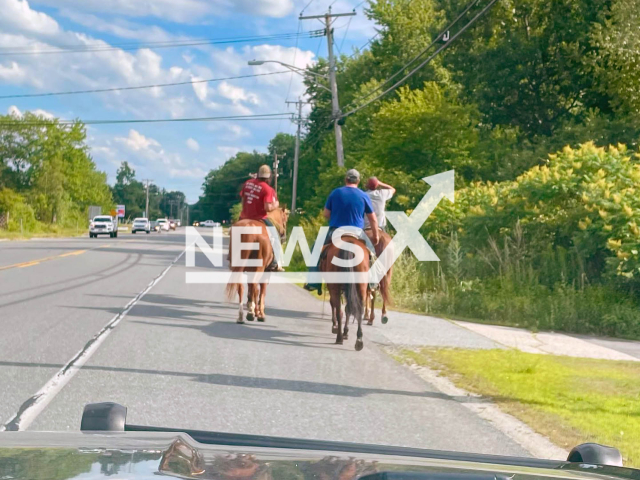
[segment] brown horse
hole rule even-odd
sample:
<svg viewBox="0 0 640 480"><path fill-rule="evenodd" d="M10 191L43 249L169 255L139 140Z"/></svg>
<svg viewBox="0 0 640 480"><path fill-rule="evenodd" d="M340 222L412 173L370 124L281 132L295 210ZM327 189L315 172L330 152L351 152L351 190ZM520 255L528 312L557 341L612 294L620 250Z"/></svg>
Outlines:
<svg viewBox="0 0 640 480"><path fill-rule="evenodd" d="M393 269L393 264L379 283L379 288L382 299L382 313L381 322L385 325L388 321L386 307L387 303L392 304L391 294L390 292ZM366 300L364 317L367 321L367 325L372 325L375 318L375 306L376 290L368 288ZM380 257L383 251L388 247L391 242L391 236L380 229L379 236L380 236L379 243L375 247L377 256ZM371 238L371 230L365 230L366 234Z"/></svg>
<svg viewBox="0 0 640 480"><path fill-rule="evenodd" d="M368 282L362 283L327 283L330 296L330 302L332 310L332 333L337 333L336 344L343 344L343 340L348 338L348 316L356 317L358 324L357 337L355 345L356 352L363 349L363 341L362 322ZM353 267L341 267L333 264L333 259L338 258L344 260L352 260L352 253L337 247L332 243L326 247L326 254L320 266L321 271L330 273L339 272L352 272L356 274L368 274L369 268L369 253L363 241L351 236L343 236L342 241L346 243L350 243L361 249L364 255L363 260L357 265ZM346 300L344 330L342 326L342 306L341 301L343 292Z"/></svg>
<svg viewBox="0 0 640 480"><path fill-rule="evenodd" d="M260 233L240 235L243 243L258 243L258 250L242 250L239 255L243 261L250 260L259 260L260 266L236 265L230 265L232 274L225 292L230 301L237 292L239 306L237 323L244 324L244 311L243 307L244 287L240 276L242 272L252 272L247 285L247 311L246 320L252 321L257 317L258 322L263 322L267 319L264 311L267 281L260 281L260 277L264 274L266 267L270 265L274 259L274 254L269 237L266 225L261 220L239 220L230 227L230 238L233 239L233 227L261 227ZM282 237L286 231L287 211L279 208L269 213L269 217ZM229 259L232 259L232 241L230 241L229 252Z"/></svg>

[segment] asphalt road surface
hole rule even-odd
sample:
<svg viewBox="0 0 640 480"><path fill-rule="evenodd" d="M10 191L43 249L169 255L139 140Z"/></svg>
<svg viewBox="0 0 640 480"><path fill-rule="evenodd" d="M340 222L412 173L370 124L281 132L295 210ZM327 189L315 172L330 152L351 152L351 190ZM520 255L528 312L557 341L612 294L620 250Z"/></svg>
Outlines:
<svg viewBox="0 0 640 480"><path fill-rule="evenodd" d="M355 331L342 347L334 344L327 305L295 285L270 285L267 297L267 323L235 324L237 307L224 299L224 285L185 283L184 235L180 230L173 233L122 235L118 238L44 240L0 242L0 425L10 423L31 430L78 430L83 406L88 402L114 401L129 407L128 422L147 425L384 444L522 456L529 455L519 445L467 409L391 359L380 347L383 329L393 332L394 320L384 326L365 328L365 349L359 352L354 351ZM436 340L443 335L457 336L462 343L480 342L479 347L491 347L491 343L463 330L445 331L446 327L429 325ZM80 352L84 352L83 365L61 381L51 379ZM115 318L120 320L98 344L87 343ZM197 254L195 271L213 268L202 254ZM34 409L34 393L41 391L40 405ZM132 306L130 302L146 291Z"/></svg>

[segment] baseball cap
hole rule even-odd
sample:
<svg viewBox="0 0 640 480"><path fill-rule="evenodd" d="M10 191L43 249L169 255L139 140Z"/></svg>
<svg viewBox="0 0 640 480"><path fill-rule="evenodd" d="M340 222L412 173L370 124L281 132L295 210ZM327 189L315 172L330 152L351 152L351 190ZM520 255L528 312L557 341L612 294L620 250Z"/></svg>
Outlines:
<svg viewBox="0 0 640 480"><path fill-rule="evenodd" d="M345 178L347 182L352 183L356 183L360 181L360 173L355 169L349 169L346 173Z"/></svg>

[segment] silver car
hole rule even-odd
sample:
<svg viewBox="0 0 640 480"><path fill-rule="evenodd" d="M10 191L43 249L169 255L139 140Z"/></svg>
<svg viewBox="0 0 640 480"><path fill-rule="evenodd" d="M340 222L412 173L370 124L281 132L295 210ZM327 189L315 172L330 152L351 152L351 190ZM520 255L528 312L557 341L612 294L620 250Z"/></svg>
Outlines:
<svg viewBox="0 0 640 480"><path fill-rule="evenodd" d="M139 231L143 231L149 234L151 230L151 226L149 220L146 218L137 218L133 220L132 229L132 233L134 234L138 232Z"/></svg>

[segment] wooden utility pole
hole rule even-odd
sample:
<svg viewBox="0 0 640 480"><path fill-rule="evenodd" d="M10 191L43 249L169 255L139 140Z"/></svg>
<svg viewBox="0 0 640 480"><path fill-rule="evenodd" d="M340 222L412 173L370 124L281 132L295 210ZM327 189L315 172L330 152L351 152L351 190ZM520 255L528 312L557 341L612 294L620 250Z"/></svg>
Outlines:
<svg viewBox="0 0 640 480"><path fill-rule="evenodd" d="M332 27L333 19L346 16L356 16L355 11L348 13L332 14L330 6L328 11L325 15L303 16L298 17L300 20L317 19L321 21L324 19L325 31L327 38L329 65L329 77L332 100L332 116L334 124L334 128L336 143L337 164L341 167L344 166L344 152L341 126L339 123L340 110L338 96L338 90L336 80L336 64L333 49L333 29Z"/></svg>
<svg viewBox="0 0 640 480"><path fill-rule="evenodd" d="M302 120L302 105L310 103L308 102L304 102L299 99L297 102L286 101L287 104L295 104L298 108L298 114L297 119L293 121L297 124L297 132L295 146L294 163L293 167L292 196L291 210L292 214L296 215L297 199L297 182L298 176L299 154L301 132Z"/></svg>

